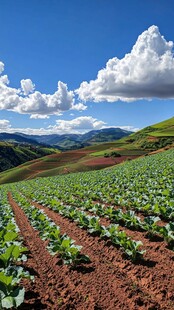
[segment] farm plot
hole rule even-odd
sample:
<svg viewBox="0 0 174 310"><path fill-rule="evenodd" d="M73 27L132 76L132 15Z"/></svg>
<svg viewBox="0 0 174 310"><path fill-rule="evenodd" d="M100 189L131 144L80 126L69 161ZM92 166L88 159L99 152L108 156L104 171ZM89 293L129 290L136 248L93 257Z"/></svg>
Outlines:
<svg viewBox="0 0 174 310"><path fill-rule="evenodd" d="M45 226L34 223L34 228L41 231L37 233L31 226L32 222L29 214L30 228L24 229L22 219L20 223L20 230L26 234L25 240L32 239L35 233L48 261L44 262L44 277L49 280L45 288L47 293L45 299L43 290L39 289L37 284L40 276L35 276L35 293L37 286L40 300L48 309L162 309L174 309L174 301L173 287L174 279L174 204L173 180L174 172L174 150L163 153L145 157L132 162L128 162L112 169L89 173L82 173L51 178L39 179L15 184L8 186L8 190L12 192L13 197L9 194L11 205L16 208L16 218L20 214L27 222L26 214L33 212L44 218L44 222L49 221L54 222L53 226L59 227L62 235L66 234L70 240L75 240L82 250L82 257L89 257L86 261L80 260L75 263L71 260L67 266L59 251L49 254L52 240ZM34 263L34 269L40 275L43 268ZM30 255L36 258L39 252L33 254ZM25 304L32 302L25 300ZM31 231L27 236L27 230ZM27 287L31 291L32 287Z"/></svg>

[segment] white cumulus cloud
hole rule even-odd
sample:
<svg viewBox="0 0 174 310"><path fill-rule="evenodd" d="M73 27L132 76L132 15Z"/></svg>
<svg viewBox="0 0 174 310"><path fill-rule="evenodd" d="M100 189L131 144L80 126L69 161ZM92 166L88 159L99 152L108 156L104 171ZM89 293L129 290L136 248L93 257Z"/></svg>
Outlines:
<svg viewBox="0 0 174 310"><path fill-rule="evenodd" d="M92 117L93 116L82 116L71 120L57 120L55 126L50 126L49 128L55 131L60 132L68 132L70 133L78 130L84 132L95 129L101 129L106 123L102 121Z"/></svg>
<svg viewBox="0 0 174 310"><path fill-rule="evenodd" d="M28 95L28 94L33 92L35 88L35 86L31 80L32 79L22 79L21 82L21 88L24 94L24 95Z"/></svg>
<svg viewBox="0 0 174 310"><path fill-rule="evenodd" d="M85 81L81 83L80 88L76 90L76 92L81 100L86 101L92 101L96 102L105 101L112 102L120 100L129 102L141 99L162 98L174 98L174 65L173 42L171 41L167 42L164 37L160 33L158 27L153 25L147 30L142 33L138 38L130 53L126 54L121 60L116 57L111 59L106 63L106 67L98 72L97 78L88 82Z"/></svg>
<svg viewBox="0 0 174 310"><path fill-rule="evenodd" d="M0 132L1 132L5 131L9 133L20 132L28 134L39 134L37 135L46 134L55 134L76 133L84 133L90 131L90 130L99 129L103 128L106 123L90 116L83 116L85 117L80 117L70 120L57 120L55 125L49 125L48 127L44 128L34 129L36 128L13 128L8 120L0 120Z"/></svg>
<svg viewBox="0 0 174 310"><path fill-rule="evenodd" d="M47 115L33 114L31 114L30 117L30 119L47 119L50 117Z"/></svg>
<svg viewBox="0 0 174 310"><path fill-rule="evenodd" d="M87 109L87 106L85 105L81 102L76 104L74 106L74 103L71 109L74 110L79 111L83 111Z"/></svg>
<svg viewBox="0 0 174 310"><path fill-rule="evenodd" d="M0 60L0 75L4 70L4 65Z"/></svg>
<svg viewBox="0 0 174 310"><path fill-rule="evenodd" d="M35 90L35 86L33 82L29 79L25 79L21 80L21 88L17 89L9 86L9 80L7 75L1 75L4 69L4 65L1 61L0 64L0 110L8 110L16 112L23 114L31 114L34 119L35 114L37 119L40 114L40 118L48 117L48 115L58 115L62 112L70 110L76 110L80 111L86 109L86 106L82 103L75 103L75 95L73 91L69 91L67 86L64 82L59 81L57 85L57 90L52 94L45 94Z"/></svg>
<svg viewBox="0 0 174 310"><path fill-rule="evenodd" d="M139 127L135 127L131 125L127 125L123 126L114 126L115 128L119 128L124 130L129 131L135 132L140 130L140 128Z"/></svg>
<svg viewBox="0 0 174 310"><path fill-rule="evenodd" d="M0 131L2 132L7 130L10 129L11 126L9 120L1 119L0 122Z"/></svg>
<svg viewBox="0 0 174 310"><path fill-rule="evenodd" d="M39 135L60 134L64 134L77 133L75 134L81 133L79 134L85 133L92 130L96 130L106 128L112 128L110 127L120 128L124 130L135 131L139 130L139 128L135 128L135 127L130 125L120 126L107 126L107 125L104 121L96 119L91 116L85 116L81 117L75 118L71 120L57 120L55 125L50 125L44 128L26 128L12 127L9 120L5 120L5 119L0 120L0 132L6 132L10 133L19 132L27 134Z"/></svg>

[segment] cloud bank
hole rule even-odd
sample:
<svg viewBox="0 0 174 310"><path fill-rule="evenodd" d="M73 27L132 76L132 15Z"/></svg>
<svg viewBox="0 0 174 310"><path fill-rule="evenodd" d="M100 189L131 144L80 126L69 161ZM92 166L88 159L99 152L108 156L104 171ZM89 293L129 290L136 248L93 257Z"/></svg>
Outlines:
<svg viewBox="0 0 174 310"><path fill-rule="evenodd" d="M6 130L9 130L11 126L9 120L2 119L1 121L0 119L0 132L2 132Z"/></svg>
<svg viewBox="0 0 174 310"><path fill-rule="evenodd" d="M5 120L5 119L0 120L0 133L2 132L6 132L10 133L19 132L27 134L40 135L45 134L43 135L52 134L60 134L73 133L80 134L85 133L92 130L96 130L100 129L113 127L131 131L136 131L140 129L129 125L125 126L108 126L106 125L108 124L101 120L96 119L91 116L84 116L82 117L78 117L71 120L57 120L55 125L50 125L46 128L41 128L37 129L33 128L13 128L10 123L9 120Z"/></svg>
<svg viewBox="0 0 174 310"><path fill-rule="evenodd" d="M83 103L75 103L75 95L73 91L69 91L67 85L60 81L58 82L57 89L54 94L44 94L38 91L35 91L35 86L30 79L21 79L21 88L17 89L9 86L9 80L7 75L2 75L4 69L4 65L1 61L0 63L0 110L8 110L20 113L21 114L31 114L33 118L45 118L49 115L58 115L62 112L70 110L74 110L81 111L87 108Z"/></svg>
<svg viewBox="0 0 174 310"><path fill-rule="evenodd" d="M105 126L106 123L91 116L85 116L83 117L78 117L74 119L70 120L57 120L55 125L51 126L50 124L47 128L41 128L37 129L31 128L13 128L10 123L9 120L0 120L0 132L4 132L5 131L9 133L20 132L28 134L51 134L78 133L83 133L91 130L95 130L100 129L107 126Z"/></svg>
<svg viewBox="0 0 174 310"><path fill-rule="evenodd" d="M95 130L103 128L103 127L106 123L102 121L92 117L93 116L81 116L83 117L78 117L72 120L58 120L56 121L56 125L52 127L51 126L48 128L51 128L56 131L67 132L73 132L74 130L83 131Z"/></svg>
<svg viewBox="0 0 174 310"><path fill-rule="evenodd" d="M174 98L174 65L173 42L167 42L164 37L160 33L158 27L153 25L147 30L142 33L138 38L130 53L126 54L121 60L116 57L111 59L106 63L106 67L98 72L97 78L95 80L91 80L89 83L85 81L81 83L80 88L76 92L81 100L99 102L101 101L114 102L119 100L127 102L143 99L147 99L158 98L162 99L170 98Z"/></svg>
<svg viewBox="0 0 174 310"><path fill-rule="evenodd" d="M33 83L30 79L22 79L21 82L21 88L23 92L23 94L27 96L29 93L33 93L34 89L35 89L35 85Z"/></svg>

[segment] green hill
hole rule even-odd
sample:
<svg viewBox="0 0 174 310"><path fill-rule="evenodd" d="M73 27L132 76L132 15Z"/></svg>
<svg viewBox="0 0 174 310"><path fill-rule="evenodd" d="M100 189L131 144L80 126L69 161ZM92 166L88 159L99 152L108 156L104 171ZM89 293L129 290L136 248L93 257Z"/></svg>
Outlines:
<svg viewBox="0 0 174 310"><path fill-rule="evenodd" d="M0 172L10 169L19 165L27 161L42 157L46 155L55 153L59 152L58 150L51 148L43 147L43 146L27 144L13 143L1 141L0 144Z"/></svg>
<svg viewBox="0 0 174 310"><path fill-rule="evenodd" d="M130 143L133 145L142 149L147 149L152 151L161 148L172 145L174 142L174 117L173 117L169 119L151 126L149 126L127 137L123 140L124 142L129 144Z"/></svg>

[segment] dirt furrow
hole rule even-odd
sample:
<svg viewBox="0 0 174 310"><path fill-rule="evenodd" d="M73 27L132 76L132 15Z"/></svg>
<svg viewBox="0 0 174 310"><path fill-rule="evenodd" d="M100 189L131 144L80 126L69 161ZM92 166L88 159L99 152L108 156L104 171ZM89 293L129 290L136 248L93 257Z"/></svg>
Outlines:
<svg viewBox="0 0 174 310"><path fill-rule="evenodd" d="M145 261L141 264L137 264L136 268L133 269L129 267L127 269L127 274L133 279L137 279L140 286L144 288L146 292L150 295L150 291L152 297L156 295L156 298L160 304L164 304L164 308L166 305L166 309L174 309L174 296L173 292L174 284L174 252L167 247L167 243L159 236L155 236L149 239L147 232L143 232L130 229L124 226L120 226L120 230L124 230L127 234L129 236L135 240L141 240L143 243L143 248L147 250L144 256ZM113 222L108 219L104 217L99 216L101 225L109 225ZM167 222L160 221L159 225L165 225ZM151 268L151 272L149 276L149 270L145 267ZM87 214L92 215L96 215L88 211ZM124 265L127 266L126 260ZM165 268L162 267L165 266Z"/></svg>
<svg viewBox="0 0 174 310"><path fill-rule="evenodd" d="M29 250L28 260L24 265L35 277L34 283L24 281L24 285L26 289L26 293L25 300L20 309L63 309L61 310L68 309L83 309L84 299L84 295L81 295L79 291L76 288L76 284L72 282L69 276L69 269L66 265L59 266L59 258L55 256L51 256L46 249L46 243L41 240L38 234L32 227L23 211L12 198L11 194L9 194L9 201L15 214L16 222L19 228L25 244ZM86 309L91 309L87 307Z"/></svg>
<svg viewBox="0 0 174 310"><path fill-rule="evenodd" d="M165 259L165 261L168 267L168 268L173 270L174 264L173 265L174 257L174 252L170 249L169 249L167 244L161 236L155 235L151 237L148 236L148 232L144 231L138 231L132 227L132 229L113 221L105 217L99 216L101 225L105 225L106 226L112 224L119 224L120 228L120 230L124 230L127 234L129 236L133 239L136 240L141 240L143 243L143 248L147 250L145 254L144 255L145 260L149 262L153 260L154 262L157 261L162 263ZM91 216L95 215L94 213L87 211L86 213ZM161 269L161 266L159 266L159 269Z"/></svg>
<svg viewBox="0 0 174 310"><path fill-rule="evenodd" d="M174 252L167 247L167 243L159 236L155 236L151 239L147 236L147 232L143 232L130 229L124 226L120 226L120 230L124 230L132 239L137 240L141 240L143 243L143 249L147 250L144 256L144 260L140 264L136 264L133 269L125 260L122 265L127 273L133 281L135 280L144 291L146 293L150 296L150 295L158 301L160 305L164 303L163 309L174 309L174 296L173 292L174 284ZM113 222L104 217L99 216L101 225L109 225ZM88 211L87 214L92 215L96 215Z"/></svg>
<svg viewBox="0 0 174 310"><path fill-rule="evenodd" d="M33 202L32 204L39 208L44 210L49 217L58 225L60 226L62 233L67 233L71 238L75 239L77 243L83 246L83 252L89 256L93 264L90 272L84 269L83 274L76 271L70 275L72 280L78 279L78 285L85 284L84 293L88 296L94 293L98 296L98 305L103 309L171 309L162 307L161 308L160 301L148 286L141 282L138 273L137 275L138 266L133 264L128 260L124 260L121 250L117 249L112 245L107 246L106 242L97 237L94 237L90 235L85 231L79 228L75 223L68 220L48 208ZM146 275L143 276L147 279L149 277L151 265L148 262L146 267L145 265ZM93 291L90 290L93 285ZM106 299L108 300L108 304L106 304ZM143 270L145 266L141 266Z"/></svg>

